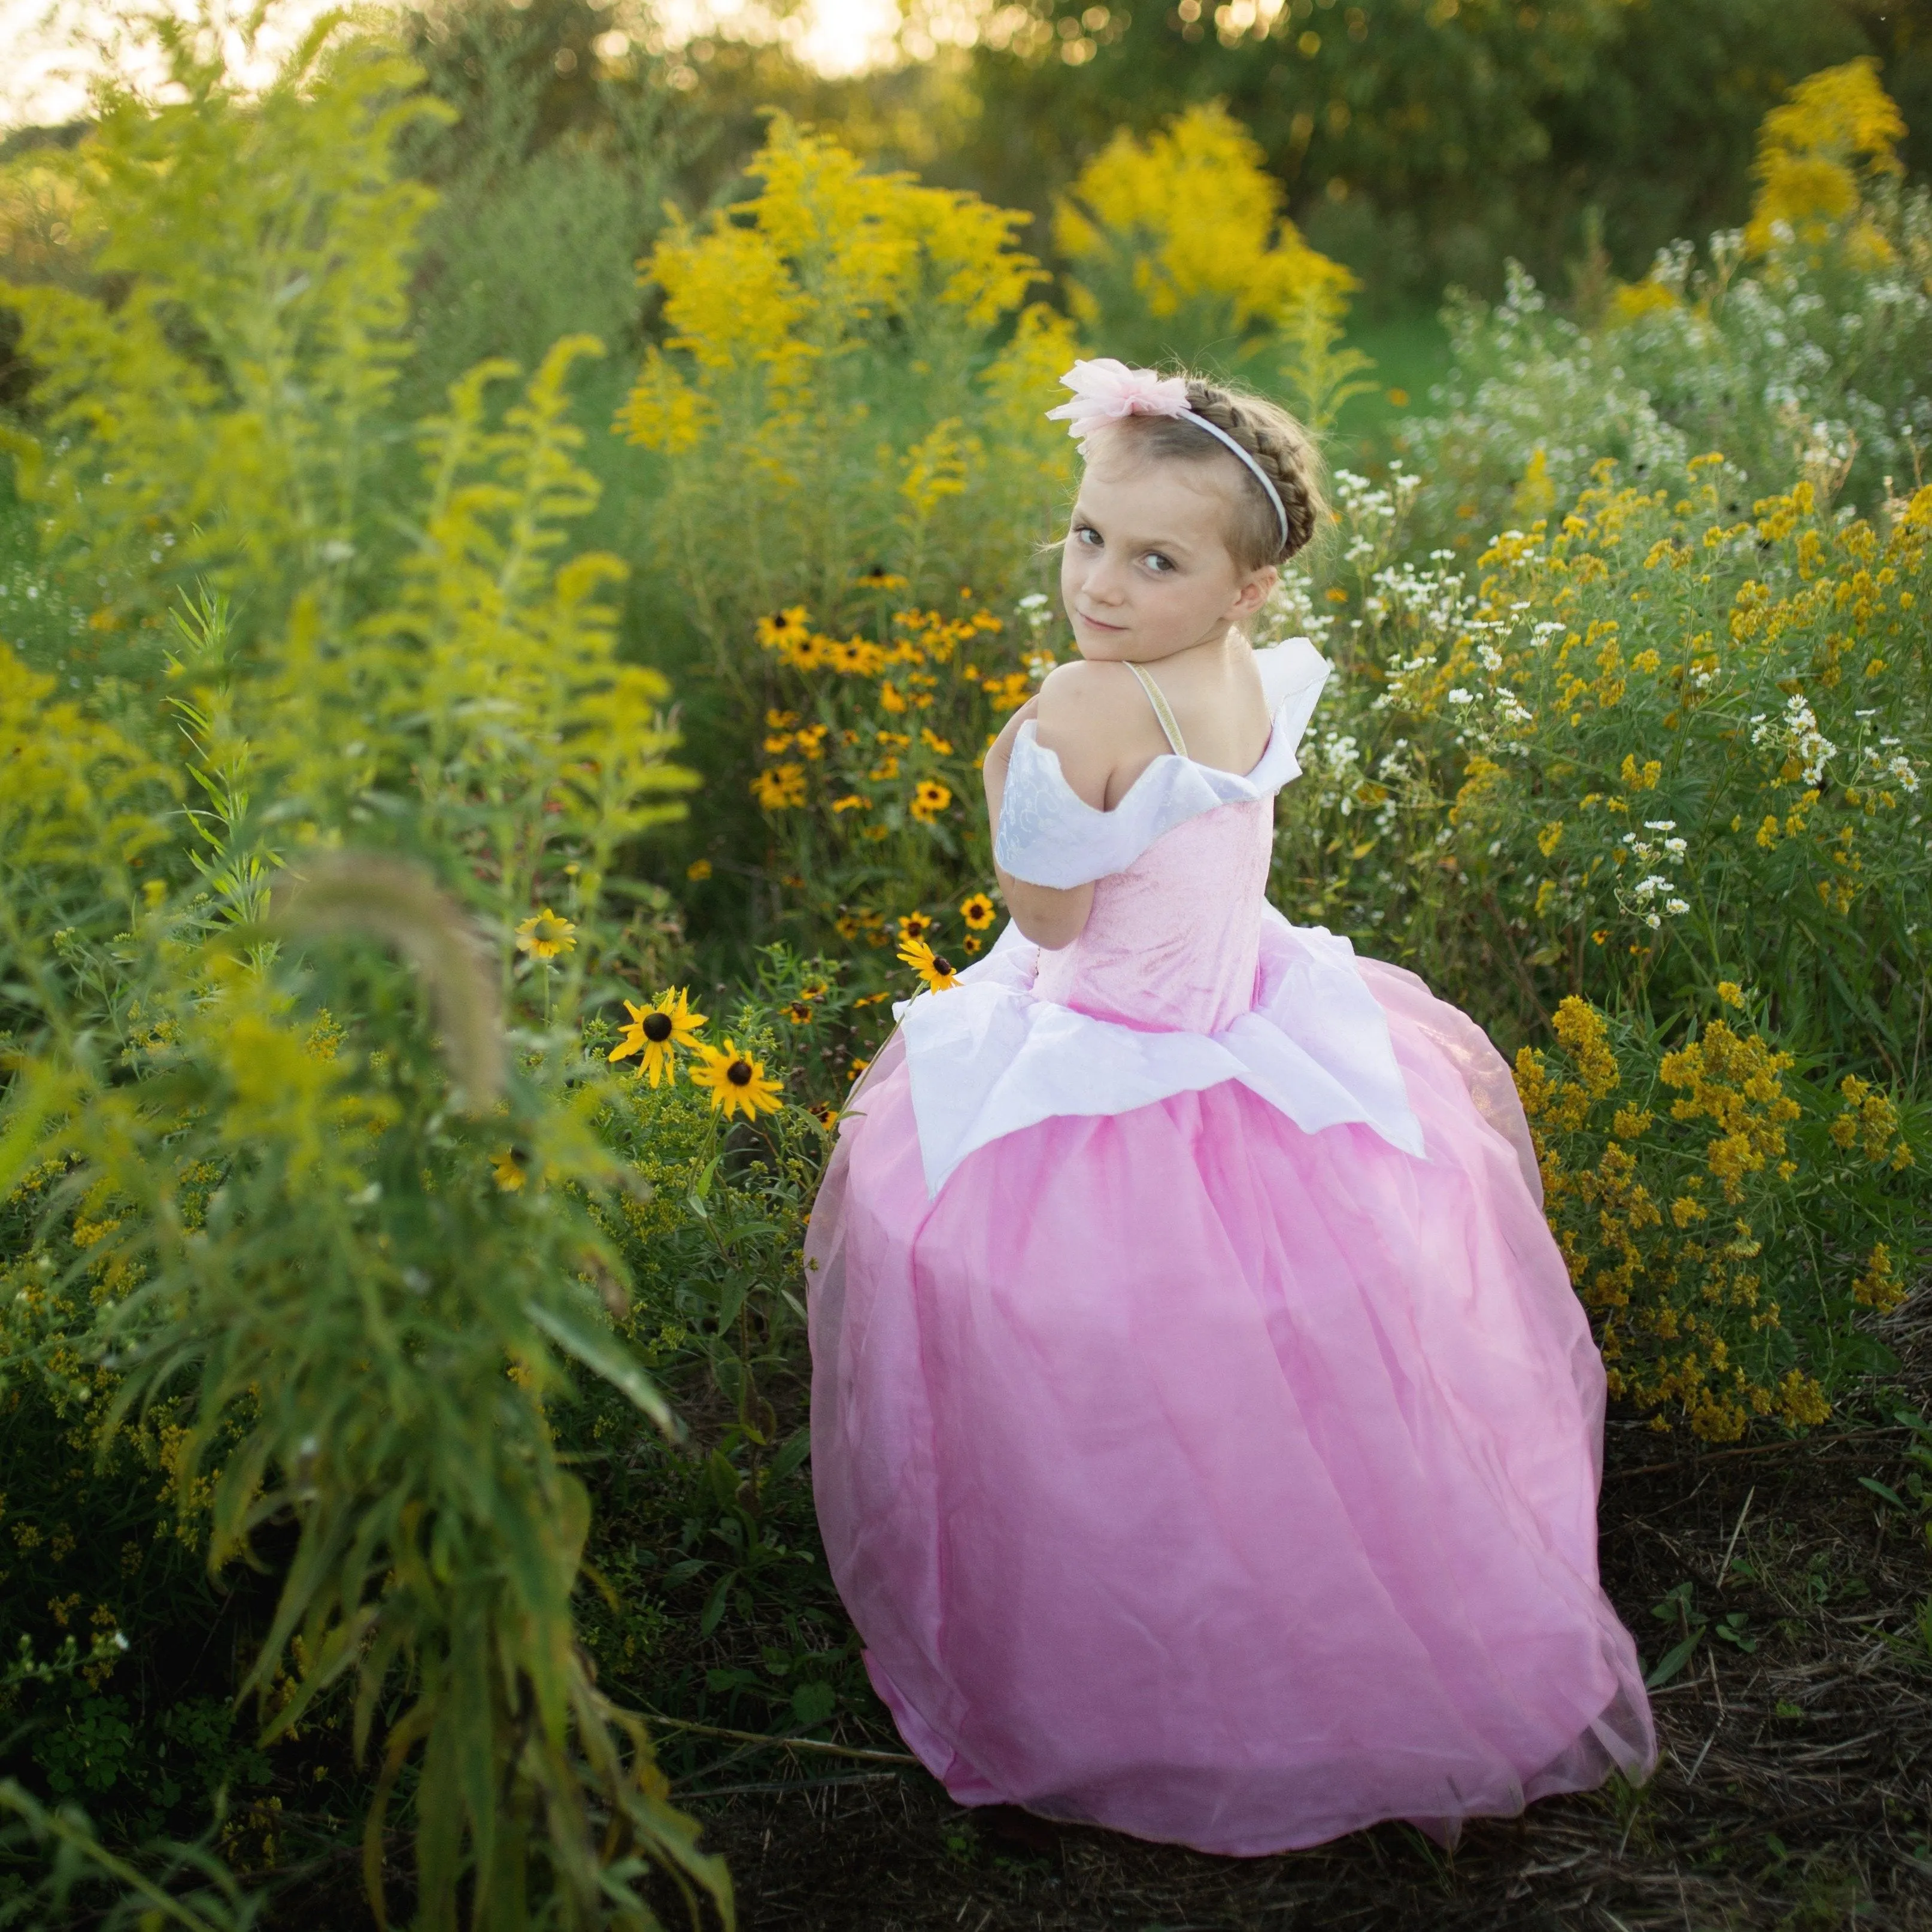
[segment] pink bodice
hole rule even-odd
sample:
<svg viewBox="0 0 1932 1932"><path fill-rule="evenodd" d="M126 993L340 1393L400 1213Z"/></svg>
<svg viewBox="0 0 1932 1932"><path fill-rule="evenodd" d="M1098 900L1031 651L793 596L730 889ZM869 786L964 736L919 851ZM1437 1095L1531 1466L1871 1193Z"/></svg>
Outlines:
<svg viewBox="0 0 1932 1932"><path fill-rule="evenodd" d="M1096 880L1090 914L1083 932L1067 946L1039 955L1034 996L1141 1030L1217 1033L1252 1006L1274 825L1273 794L1201 812L1161 835L1126 868Z"/></svg>

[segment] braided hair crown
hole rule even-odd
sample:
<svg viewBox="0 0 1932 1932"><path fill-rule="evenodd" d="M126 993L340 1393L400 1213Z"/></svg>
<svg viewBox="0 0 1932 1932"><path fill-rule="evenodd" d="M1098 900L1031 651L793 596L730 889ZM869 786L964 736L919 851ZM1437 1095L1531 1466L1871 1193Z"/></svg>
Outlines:
<svg viewBox="0 0 1932 1932"><path fill-rule="evenodd" d="M1220 444L1181 418L1132 416L1120 426L1135 436L1143 452L1150 458L1222 464L1230 479L1240 477L1233 526L1228 533L1230 554L1244 571L1280 565L1312 540L1328 508L1321 488L1319 454L1309 433L1291 413L1268 398L1184 373L1190 409L1236 441L1265 472L1280 496L1288 529L1285 543L1275 510L1258 482Z"/></svg>

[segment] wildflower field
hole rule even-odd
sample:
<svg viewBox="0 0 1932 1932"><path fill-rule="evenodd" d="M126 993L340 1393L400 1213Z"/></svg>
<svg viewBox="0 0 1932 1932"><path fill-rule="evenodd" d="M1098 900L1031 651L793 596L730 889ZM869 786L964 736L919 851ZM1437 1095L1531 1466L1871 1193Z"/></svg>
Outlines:
<svg viewBox="0 0 1932 1932"><path fill-rule="evenodd" d="M1453 296L1433 394L1401 399L1349 340L1363 278L1295 220L1270 152L1227 104L1186 104L1087 143L1046 222L868 158L862 130L771 115L742 172L661 212L690 86L588 52L598 16L561 8L570 79L603 132L532 147L538 110L506 64L523 15L319 27L257 93L206 22L152 36L147 78L103 81L86 125L0 157L0 1925L634 1927L1932 1926L1932 205L1874 60L1791 76L1739 172L1743 220L1618 277L1592 253L1560 300L1512 262L1492 301ZM1658 1777L1472 1829L1453 1858L1402 1826L1285 1859L1222 1862L1095 1834L996 1837L914 1768L874 1696L817 1546L808 1480L801 1239L839 1106L910 994L946 986L1000 927L977 760L1071 641L1051 592L1073 446L1042 414L1074 356L1180 347L1282 395L1329 440L1335 517L1276 592L1256 642L1306 636L1336 665L1278 815L1275 903L1421 974L1513 1055L1556 1231L1611 1372L1605 1576L1645 1657L1668 1748ZM1277 9L1310 66L1373 35L1327 7Z"/></svg>

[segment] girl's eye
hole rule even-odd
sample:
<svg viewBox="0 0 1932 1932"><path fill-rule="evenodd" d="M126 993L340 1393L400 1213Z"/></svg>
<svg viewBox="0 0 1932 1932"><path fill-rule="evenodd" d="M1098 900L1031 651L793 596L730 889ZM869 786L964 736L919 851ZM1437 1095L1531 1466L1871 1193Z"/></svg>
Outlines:
<svg viewBox="0 0 1932 1932"><path fill-rule="evenodd" d="M1077 542L1088 547L1098 546L1102 542L1100 533L1090 525L1082 524L1076 526L1075 534Z"/></svg>
<svg viewBox="0 0 1932 1932"><path fill-rule="evenodd" d="M1154 574L1162 574L1170 572L1174 567L1171 560L1160 553L1148 553L1143 560Z"/></svg>

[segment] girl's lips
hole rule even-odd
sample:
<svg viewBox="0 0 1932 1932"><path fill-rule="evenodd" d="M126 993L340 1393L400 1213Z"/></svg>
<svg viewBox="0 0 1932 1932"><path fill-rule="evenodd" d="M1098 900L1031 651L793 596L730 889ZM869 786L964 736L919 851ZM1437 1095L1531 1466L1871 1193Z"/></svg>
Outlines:
<svg viewBox="0 0 1932 1932"><path fill-rule="evenodd" d="M1076 611L1076 614L1082 622L1093 628L1113 632L1124 631L1126 627L1121 625L1111 624L1094 618L1085 613Z"/></svg>

